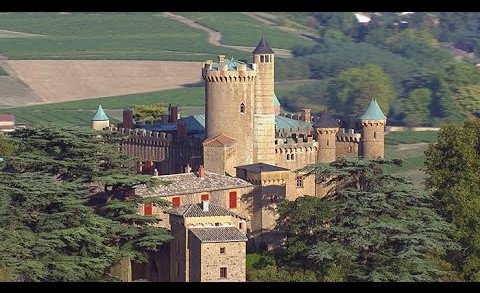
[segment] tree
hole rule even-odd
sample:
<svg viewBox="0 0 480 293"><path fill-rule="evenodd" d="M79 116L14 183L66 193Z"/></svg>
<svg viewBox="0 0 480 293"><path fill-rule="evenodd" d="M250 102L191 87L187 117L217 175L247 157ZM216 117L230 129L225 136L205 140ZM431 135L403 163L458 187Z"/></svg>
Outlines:
<svg viewBox="0 0 480 293"><path fill-rule="evenodd" d="M339 112L347 113L363 113L368 106L372 98L377 99L383 112L388 115L390 109L390 105L395 95L392 82L390 79L379 66L370 64L346 70L339 74L337 78L330 84L328 91L331 98L330 107L335 109Z"/></svg>
<svg viewBox="0 0 480 293"><path fill-rule="evenodd" d="M452 258L458 266L466 280L480 281L480 220L478 216L480 210L480 119L471 119L458 125L450 124L443 126L440 131L437 142L430 145L426 152L426 160L427 186L434 188L434 194L438 201L438 205L443 214L455 225L456 229L455 235L462 247L461 253L455 254Z"/></svg>
<svg viewBox="0 0 480 293"><path fill-rule="evenodd" d="M15 147L12 141L7 138L6 138L4 134L0 133L0 158L13 155L15 151Z"/></svg>
<svg viewBox="0 0 480 293"><path fill-rule="evenodd" d="M43 213L52 214L50 225L55 228L42 227L45 231L27 224L24 230L28 231L33 240L47 237L52 243L64 248L60 254L29 254L28 247L20 245L18 251L9 250L10 244L1 252L0 258L14 259L16 254L25 255L25 262L37 265L40 273L43 269L43 257L50 256L50 261L64 265L53 276L49 273L34 275L29 275L24 271L15 271L23 278L34 280L88 280L102 276L101 271L125 258L144 262L149 254L156 251L171 238L166 229L150 226L160 221L155 217L138 215L137 210L140 204L150 202L158 206L167 205L163 200L131 197L128 192L136 186L142 184L152 185L161 183L149 176L136 175L133 160L121 154L118 150L118 139L106 133L97 132L87 128L68 126L49 127L43 126L36 128L19 129L11 135L19 148L14 155L6 159L0 174L5 185L10 184L9 176L19 179L18 187L8 189L2 194L5 204L1 206L9 211L19 210L15 215L22 217ZM100 241L115 254L107 261L99 262L91 274L73 274L72 270L86 270L94 265L87 262L84 268L75 268L75 264L71 264L76 258L79 248L83 259L103 257L103 251L80 250L82 245L87 245L90 240ZM3 236L9 237L15 241L23 241L10 226L2 227ZM70 207L80 213L85 214L86 219L81 221L69 216ZM17 209L17 197L27 197L30 205L23 204ZM74 229L65 232L80 233L72 235L56 235L65 227ZM65 246L61 241L72 241L72 246ZM101 231L105 240L95 238ZM8 263L6 268L13 269L12 263ZM92 229L81 227L92 224ZM93 228L104 229L99 232ZM78 239L80 244L75 244Z"/></svg>
<svg viewBox="0 0 480 293"><path fill-rule="evenodd" d="M138 105L134 105L133 110L133 116L136 121L140 121L146 119L155 120L159 118L163 115L167 113L166 109L164 104L160 103L156 103L158 104L152 104L146 105L142 104Z"/></svg>
<svg viewBox="0 0 480 293"><path fill-rule="evenodd" d="M434 210L433 197L429 194L416 188L405 178L382 174L382 165L393 164L397 165L402 162L398 160L362 160L350 158L344 158L327 165L321 164L310 165L301 171L316 175L319 181L328 182L334 186L330 194L321 199L313 197L301 197L292 202L284 201L279 208L279 225L287 236L287 253L290 238L297 238L295 242L303 242L304 246L294 243L303 251L290 255L303 261L304 268L315 270L322 280L361 281L423 281L444 280L450 278L452 274L442 257L449 251L457 247L452 238L452 227ZM321 216L317 213L326 210Z"/></svg>
<svg viewBox="0 0 480 293"><path fill-rule="evenodd" d="M415 126L418 125L427 125L431 122L430 117L430 105L432 98L432 92L427 88L421 88L411 91L404 104L404 108L406 115L405 122L409 125Z"/></svg>

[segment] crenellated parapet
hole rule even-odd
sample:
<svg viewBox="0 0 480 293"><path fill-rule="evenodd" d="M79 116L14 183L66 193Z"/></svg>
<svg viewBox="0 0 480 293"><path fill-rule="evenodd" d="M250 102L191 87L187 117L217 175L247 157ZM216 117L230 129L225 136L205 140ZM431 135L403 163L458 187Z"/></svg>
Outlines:
<svg viewBox="0 0 480 293"><path fill-rule="evenodd" d="M214 64L210 59L203 63L202 68L202 76L205 81L217 83L236 82L254 82L257 75L256 70L249 68L251 70L246 70L249 65L242 63L236 64L236 70L231 69L226 62L219 63L215 63L215 67L213 66Z"/></svg>
<svg viewBox="0 0 480 293"><path fill-rule="evenodd" d="M132 143L142 145L150 145L157 146L164 145L177 142L181 140L185 144L194 143L198 143L202 140L195 138L191 137L181 138L183 139L178 138L172 133L160 132L152 131L144 129L131 129L119 128L114 126L110 126L104 130L110 132L115 133L120 136L128 136L127 140L123 143Z"/></svg>
<svg viewBox="0 0 480 293"><path fill-rule="evenodd" d="M355 134L354 129L350 129L340 128L336 135L336 139L337 141L348 142L354 142L359 143L361 139L361 135L360 133L356 133Z"/></svg>
<svg viewBox="0 0 480 293"><path fill-rule="evenodd" d="M316 152L318 148L317 143L312 136L302 136L304 135L296 137L280 138L275 138L275 153L282 153L303 152L307 152L311 151Z"/></svg>

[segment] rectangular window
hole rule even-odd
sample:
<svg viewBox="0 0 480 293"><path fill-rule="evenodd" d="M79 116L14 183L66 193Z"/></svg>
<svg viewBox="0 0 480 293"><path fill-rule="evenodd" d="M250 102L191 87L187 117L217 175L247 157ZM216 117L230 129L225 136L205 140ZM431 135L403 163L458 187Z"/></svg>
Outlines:
<svg viewBox="0 0 480 293"><path fill-rule="evenodd" d="M225 254L226 250L226 248L225 247L221 247L220 250L220 254Z"/></svg>
<svg viewBox="0 0 480 293"><path fill-rule="evenodd" d="M221 267L220 270L220 278L227 278L227 268L225 267Z"/></svg>
<svg viewBox="0 0 480 293"><path fill-rule="evenodd" d="M180 197L173 197L172 200L172 204L173 208L177 208L180 207Z"/></svg>
<svg viewBox="0 0 480 293"><path fill-rule="evenodd" d="M237 192L235 191L231 191L229 194L229 208L236 208L237 206Z"/></svg>
<svg viewBox="0 0 480 293"><path fill-rule="evenodd" d="M239 228L240 230L243 229L243 223L240 222L239 224Z"/></svg>
<svg viewBox="0 0 480 293"><path fill-rule="evenodd" d="M297 178L296 176L296 184L297 188L303 188L303 178L302 176L298 176Z"/></svg>
<svg viewBox="0 0 480 293"><path fill-rule="evenodd" d="M144 214L145 216L149 216L153 214L153 204L151 203L145 203L144 206Z"/></svg>
<svg viewBox="0 0 480 293"><path fill-rule="evenodd" d="M201 197L201 201L208 201L209 199L209 194L202 194Z"/></svg>

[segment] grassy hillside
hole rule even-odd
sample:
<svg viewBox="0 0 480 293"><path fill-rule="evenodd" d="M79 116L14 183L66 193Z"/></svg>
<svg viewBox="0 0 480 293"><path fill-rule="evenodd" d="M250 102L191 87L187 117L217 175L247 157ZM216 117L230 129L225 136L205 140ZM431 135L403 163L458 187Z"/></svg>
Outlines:
<svg viewBox="0 0 480 293"><path fill-rule="evenodd" d="M256 46L262 34L266 36L269 43L272 47L288 49L296 45L301 45L306 46L313 45L312 41L301 38L293 34L283 31L254 19L247 15L240 13L229 13L213 12L209 13L203 12L184 12L178 14L194 20L201 24L217 31L221 32L223 36L221 42L228 45L251 46Z"/></svg>
<svg viewBox="0 0 480 293"><path fill-rule="evenodd" d="M192 60L199 61L212 58L211 54L218 54L219 48L208 43L208 35L203 31L191 28L179 22L165 17L160 13L75 13L67 14L34 12L36 13L0 13L0 29L27 33L45 35L26 38L0 38L0 53L11 59L119 59L174 60ZM222 47L222 51L228 54L243 57L244 52Z"/></svg>
<svg viewBox="0 0 480 293"><path fill-rule="evenodd" d="M12 108L8 108L0 109L0 113L10 113L14 114L18 123L26 123L34 125L44 122L51 122L68 123L82 125L90 125L92 116L100 103L105 110L107 114L113 123L118 122L121 118L121 110L136 104L148 104L159 103L172 104L182 106L182 114L186 115L203 112L204 98L204 89L200 87L188 88L146 93L104 98L82 100L78 101Z"/></svg>

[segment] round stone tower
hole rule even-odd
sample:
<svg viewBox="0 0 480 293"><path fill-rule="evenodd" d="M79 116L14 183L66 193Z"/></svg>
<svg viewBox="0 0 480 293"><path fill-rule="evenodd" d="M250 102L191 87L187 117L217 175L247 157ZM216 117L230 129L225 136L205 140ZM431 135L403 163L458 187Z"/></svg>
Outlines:
<svg viewBox="0 0 480 293"><path fill-rule="evenodd" d="M336 160L336 135L339 130L339 126L331 114L331 113L326 110L324 110L318 121L317 119L313 126L317 137L318 146L317 159L317 163L328 163L332 162Z"/></svg>
<svg viewBox="0 0 480 293"><path fill-rule="evenodd" d="M206 139L212 138L218 135L223 134L228 136L236 140L236 164L249 164L253 163L253 129L254 101L256 72L253 65L232 59L225 59L225 55L219 55L217 63L209 60L203 63L202 76L205 81L205 93Z"/></svg>
<svg viewBox="0 0 480 293"><path fill-rule="evenodd" d="M109 127L109 119L106 115L101 105L100 104L93 118L92 119L92 128L95 130L102 130L105 128Z"/></svg>
<svg viewBox="0 0 480 293"><path fill-rule="evenodd" d="M275 128L274 89L274 52L266 40L262 35L262 39L252 53L253 55L253 62L257 72L257 77L255 83L255 90L253 124L254 126L253 133L254 163L260 162L270 164L275 164L274 147L275 149Z"/></svg>
<svg viewBox="0 0 480 293"><path fill-rule="evenodd" d="M372 99L366 111L360 118L363 128L361 140L361 150L360 154L365 158L384 158L384 131L386 123L387 117L384 115L375 99Z"/></svg>

